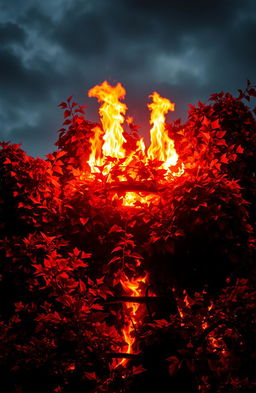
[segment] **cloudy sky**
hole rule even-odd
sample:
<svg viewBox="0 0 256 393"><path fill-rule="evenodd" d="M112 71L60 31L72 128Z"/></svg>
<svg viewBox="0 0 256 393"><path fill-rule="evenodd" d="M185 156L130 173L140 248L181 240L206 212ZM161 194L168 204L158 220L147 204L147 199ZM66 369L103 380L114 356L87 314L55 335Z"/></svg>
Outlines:
<svg viewBox="0 0 256 393"><path fill-rule="evenodd" d="M176 110L168 120L180 117L186 120L186 114L189 104L207 100L210 94L222 90L235 93L237 88L244 88L247 78L256 83L256 53L255 48L256 26L256 0L186 0L43 0L9 0L0 2L0 140L9 140L16 143L22 142L26 151L33 156L42 156L52 151L62 119L62 112L56 105L71 95L75 96L79 103L88 105L87 118L91 120L97 120L97 104L95 98L88 98L87 93L92 86L106 80L112 83L121 82L127 90L127 103L129 107L129 115L133 115L138 123L142 125L142 132L146 134L148 116L147 107L148 95L155 90L176 103Z"/></svg>

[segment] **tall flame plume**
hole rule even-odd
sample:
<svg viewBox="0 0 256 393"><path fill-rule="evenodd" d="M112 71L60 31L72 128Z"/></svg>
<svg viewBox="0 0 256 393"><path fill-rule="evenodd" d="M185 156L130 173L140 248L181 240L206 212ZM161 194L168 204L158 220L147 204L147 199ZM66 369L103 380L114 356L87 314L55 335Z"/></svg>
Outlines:
<svg viewBox="0 0 256 393"><path fill-rule="evenodd" d="M88 91L89 97L96 97L101 104L99 111L100 116L104 133L103 139L104 143L102 149L103 156L108 156L117 158L121 158L125 157L125 152L123 145L126 141L123 135L123 130L122 125L125 119L124 116L128 107L123 103L118 100L125 97L126 92L123 86L119 83L114 87L110 86L105 80L101 85L97 85ZM98 148L92 143L92 154L95 154L95 148ZM98 139L99 133L95 133L95 139Z"/></svg>
<svg viewBox="0 0 256 393"><path fill-rule="evenodd" d="M151 143L147 152L149 159L156 159L163 162L162 168L166 169L177 164L178 158L174 145L174 141L169 137L167 132L165 128L165 118L169 110L170 111L174 111L174 104L167 99L161 97L156 91L150 96L153 102L147 105L151 112L150 123L152 127L150 131Z"/></svg>
<svg viewBox="0 0 256 393"><path fill-rule="evenodd" d="M125 88L119 83L115 86L111 86L106 80L103 83L90 89L88 93L89 97L96 97L101 105L99 111L102 127L102 129L96 126L93 130L95 135L90 139L91 145L91 153L88 161L92 173L98 172L97 168L106 162L106 157L111 157L117 159L121 159L125 158L125 163L121 165L128 165L133 159L135 153L141 151L141 159L146 166L150 160L155 160L159 162L159 169L164 169L170 174L170 167L175 166L178 161L178 155L174 146L174 142L168 135L165 122L166 116L169 111L174 111L174 104L169 99L161 97L156 91L151 95L152 103L148 104L150 112L150 123L151 127L150 132L151 143L147 151L142 137L137 143L137 148L136 152L131 152L127 152L124 147L125 141L123 123L124 123L127 106L119 100L124 99L126 92ZM103 173L107 175L112 170L110 165ZM130 122L129 116L126 122ZM125 175L124 178L119 180L125 180Z"/></svg>

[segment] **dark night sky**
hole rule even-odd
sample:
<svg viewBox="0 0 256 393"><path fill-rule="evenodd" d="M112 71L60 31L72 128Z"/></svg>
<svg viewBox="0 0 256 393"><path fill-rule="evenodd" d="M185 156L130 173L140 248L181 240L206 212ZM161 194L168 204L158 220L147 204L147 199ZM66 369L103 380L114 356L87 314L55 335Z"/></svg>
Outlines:
<svg viewBox="0 0 256 393"><path fill-rule="evenodd" d="M87 97L87 90L106 79L113 83L119 81L125 86L127 93L128 114L134 116L137 123L142 124L142 132L146 131L148 114L146 106L149 94L155 90L176 103L176 110L169 120L179 117L185 118L189 104L207 100L210 94L222 90L235 93L236 89L245 87L246 79L256 82L256 53L255 48L256 26L256 0L202 0L198 1L106 0L1 0L0 5L0 120L1 124L0 139L24 144L24 149L33 156L46 154L52 151L62 119L62 111L56 106L70 95L74 95L80 104L88 104L87 119L97 120L95 99Z"/></svg>

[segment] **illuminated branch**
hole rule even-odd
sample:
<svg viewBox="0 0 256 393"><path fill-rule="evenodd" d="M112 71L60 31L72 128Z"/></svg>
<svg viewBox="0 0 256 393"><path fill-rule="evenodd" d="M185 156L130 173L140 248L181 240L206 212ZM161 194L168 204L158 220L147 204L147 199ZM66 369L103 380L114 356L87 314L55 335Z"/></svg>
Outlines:
<svg viewBox="0 0 256 393"><path fill-rule="evenodd" d="M119 359L119 358L124 359L122 358L128 359L132 359L136 358L141 354L135 354L120 352L118 353L115 352L111 353L104 353L100 355L103 357L105 357Z"/></svg>
<svg viewBox="0 0 256 393"><path fill-rule="evenodd" d="M121 297L116 297L110 300L108 300L104 303L106 304L119 303L126 303L124 302L133 303L143 303L154 302L165 301L169 299L165 297L149 296L137 296L139 297L133 296L119 296Z"/></svg>
<svg viewBox="0 0 256 393"><path fill-rule="evenodd" d="M159 187L156 185L144 183L128 182L123 182L125 181L118 183L111 183L106 186L106 190L109 191L125 191L123 192L131 191L144 192L155 193L164 191L168 187Z"/></svg>

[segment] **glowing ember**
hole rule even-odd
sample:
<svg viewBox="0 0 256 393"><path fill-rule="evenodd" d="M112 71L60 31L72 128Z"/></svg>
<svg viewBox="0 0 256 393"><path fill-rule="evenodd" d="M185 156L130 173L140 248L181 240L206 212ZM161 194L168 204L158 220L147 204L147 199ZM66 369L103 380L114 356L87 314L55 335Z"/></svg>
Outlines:
<svg viewBox="0 0 256 393"><path fill-rule="evenodd" d="M95 173L101 173L106 176L106 182L113 183L113 171L118 170L118 181L125 182L132 180L136 182L145 181L145 176L140 180L139 170L142 164L148 172L150 180L150 163L154 162L154 168L166 171L162 175L162 182L169 180L181 175L184 171L184 167L182 163L177 167L179 158L174 145L174 141L169 137L166 129L165 120L167 113L174 110L174 104L167 99L161 97L156 91L151 95L152 101L148 106L151 112L150 119L151 128L150 132L151 142L147 151L145 145L143 137L137 141L135 151L131 151L125 150L124 145L126 141L124 137L124 130L123 125L127 108L125 104L119 100L125 97L126 92L123 86L119 83L115 86L110 86L106 80L101 85L97 85L89 90L88 96L92 97L96 97L101 104L99 112L102 125L102 129L98 126L93 129L94 135L90 140L91 146L91 153L88 162L92 174ZM121 198L123 206L132 206L137 207L143 204L158 203L160 199L158 195L134 191L132 187ZM133 121L131 117L127 117L126 122L131 125ZM113 194L113 199L117 199L117 194ZM170 169L176 166L175 170Z"/></svg>

